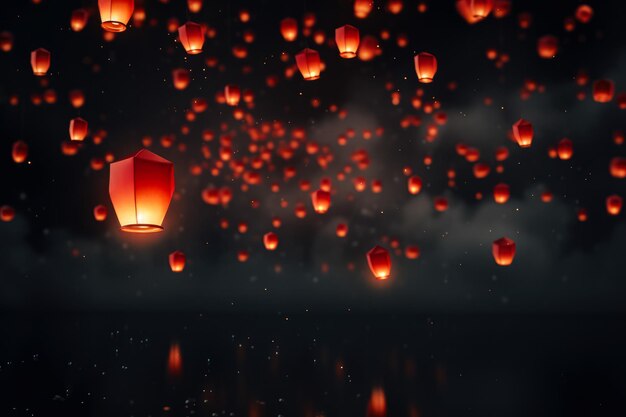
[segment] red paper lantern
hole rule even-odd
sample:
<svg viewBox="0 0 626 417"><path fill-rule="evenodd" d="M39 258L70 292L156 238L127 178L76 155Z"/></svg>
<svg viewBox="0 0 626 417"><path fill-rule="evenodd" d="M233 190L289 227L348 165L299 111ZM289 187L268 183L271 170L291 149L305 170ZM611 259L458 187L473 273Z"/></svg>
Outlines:
<svg viewBox="0 0 626 417"><path fill-rule="evenodd" d="M204 33L201 25L193 22L188 22L178 28L179 39L184 48L188 54L198 54L202 52L202 48L204 43Z"/></svg>
<svg viewBox="0 0 626 417"><path fill-rule="evenodd" d="M499 204L503 204L507 202L509 200L510 194L510 187L506 184L502 183L495 185L493 192L494 197L494 201Z"/></svg>
<svg viewBox="0 0 626 417"><path fill-rule="evenodd" d="M421 191L422 185L422 181L420 177L418 176L412 176L408 179L407 184L409 193L414 195L419 193Z"/></svg>
<svg viewBox="0 0 626 417"><path fill-rule="evenodd" d="M281 34L286 41L290 42L295 41L298 35L298 26L297 21L293 18L288 18L283 19L280 23L280 30Z"/></svg>
<svg viewBox="0 0 626 417"><path fill-rule="evenodd" d="M362 19L366 18L372 10L373 6L373 0L354 0L354 11L355 17Z"/></svg>
<svg viewBox="0 0 626 417"><path fill-rule="evenodd" d="M490 14L493 7L493 0L467 0L469 4L469 8L472 14L472 18L481 20L485 18Z"/></svg>
<svg viewBox="0 0 626 417"><path fill-rule="evenodd" d="M335 41L339 50L340 56L343 58L355 58L359 45L360 39L359 35L359 31L356 27L349 25L345 25L340 27L335 30Z"/></svg>
<svg viewBox="0 0 626 417"><path fill-rule="evenodd" d="M14 143L12 149L12 157L15 163L22 163L27 160L28 154L28 146L24 141L19 140Z"/></svg>
<svg viewBox="0 0 626 417"><path fill-rule="evenodd" d="M601 80L598 80L593 83L593 95L594 101L601 103L605 103L609 102L613 99L614 93L614 84L612 80L605 79Z"/></svg>
<svg viewBox="0 0 626 417"><path fill-rule="evenodd" d="M339 223L336 227L336 236L342 238L346 236L348 232L348 227L347 225L343 223Z"/></svg>
<svg viewBox="0 0 626 417"><path fill-rule="evenodd" d="M414 63L416 72L419 82L426 83L430 83L432 82L437 70L437 60L435 56L429 53L422 52L414 56Z"/></svg>
<svg viewBox="0 0 626 417"><path fill-rule="evenodd" d="M184 90L189 84L190 80L190 76L188 70L181 68L173 69L172 73L173 85L178 90Z"/></svg>
<svg viewBox="0 0 626 417"><path fill-rule="evenodd" d="M184 253L180 251L175 251L169 254L169 261L170 267L173 272L183 272L186 262L186 257Z"/></svg>
<svg viewBox="0 0 626 417"><path fill-rule="evenodd" d="M546 59L550 59L555 57L558 51L558 38L551 35L547 35L542 37L538 41L537 46L537 50L540 57Z"/></svg>
<svg viewBox="0 0 626 417"><path fill-rule="evenodd" d="M492 245L492 253L496 264L503 266L507 266L511 264L515 256L516 249L516 245L514 241L506 237L503 237L499 239L494 241Z"/></svg>
<svg viewBox="0 0 626 417"><path fill-rule="evenodd" d="M109 32L121 32L125 31L128 23L134 11L134 0L98 0L98 4L101 18L101 27Z"/></svg>
<svg viewBox="0 0 626 417"><path fill-rule="evenodd" d="M263 237L263 242L266 249L272 251L276 249L278 245L278 237L275 233L271 232L267 232Z"/></svg>
<svg viewBox="0 0 626 417"><path fill-rule="evenodd" d="M615 178L619 178L621 179L626 178L626 158L622 157L614 157L610 163L610 171L611 175Z"/></svg>
<svg viewBox="0 0 626 417"><path fill-rule="evenodd" d="M81 8L73 11L71 16L70 25L73 31L78 32L83 30L87 23L89 14L88 14L87 10Z"/></svg>
<svg viewBox="0 0 626 417"><path fill-rule="evenodd" d="M34 75L39 76L45 76L50 67L51 56L50 52L43 48L39 48L31 52L31 64Z"/></svg>
<svg viewBox="0 0 626 417"><path fill-rule="evenodd" d="M110 170L109 193L122 230L127 232L144 233L158 232L164 230L161 225L166 214L175 188L173 164L165 159L147 150L143 149L132 157L110 164Z"/></svg>
<svg viewBox="0 0 626 417"><path fill-rule="evenodd" d="M533 127L531 123L523 119L519 119L513 126L512 131L513 131L513 135L519 146L523 148L527 148L531 146L533 138Z"/></svg>
<svg viewBox="0 0 626 417"><path fill-rule="evenodd" d="M573 144L571 140L567 138L562 138L564 139L560 140L557 146L557 154L560 160L570 160L573 154Z"/></svg>
<svg viewBox="0 0 626 417"><path fill-rule="evenodd" d="M108 213L106 206L102 205L98 205L94 207L93 212L93 213L95 220L101 222L106 220Z"/></svg>
<svg viewBox="0 0 626 417"><path fill-rule="evenodd" d="M330 206L331 201L331 197L329 192L321 190L317 190L311 194L311 198L314 209L318 214L323 214L327 212Z"/></svg>
<svg viewBox="0 0 626 417"><path fill-rule="evenodd" d="M607 212L611 215L615 216L619 214L621 211L623 202L621 197L618 195L612 195L606 198L606 206Z"/></svg>
<svg viewBox="0 0 626 417"><path fill-rule="evenodd" d="M237 106L240 100L241 94L240 88L238 86L234 85L227 85L224 90L226 103L230 106Z"/></svg>
<svg viewBox="0 0 626 417"><path fill-rule="evenodd" d="M376 278L380 280L385 280L389 278L391 269L391 261L389 253L385 248L378 246L377 245L367 253L367 259L370 269Z"/></svg>
<svg viewBox="0 0 626 417"><path fill-rule="evenodd" d="M6 205L4 205L0 207L0 219L4 222L9 222L13 220L15 216L15 211L13 207Z"/></svg>
<svg viewBox="0 0 626 417"><path fill-rule="evenodd" d="M74 141L83 141L87 135L88 131L88 122L81 118L75 118L70 120L69 131L70 139Z"/></svg>
<svg viewBox="0 0 626 417"><path fill-rule="evenodd" d="M318 52L312 49L306 48L296 55L296 62L299 69L302 75L305 80L315 80L319 79L320 75L321 67L321 62L320 57Z"/></svg>

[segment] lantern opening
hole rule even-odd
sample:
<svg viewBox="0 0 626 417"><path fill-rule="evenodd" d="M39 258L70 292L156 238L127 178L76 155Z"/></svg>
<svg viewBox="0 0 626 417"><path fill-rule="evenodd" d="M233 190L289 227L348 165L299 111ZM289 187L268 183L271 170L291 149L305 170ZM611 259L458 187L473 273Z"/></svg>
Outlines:
<svg viewBox="0 0 626 417"><path fill-rule="evenodd" d="M121 32L125 31L127 27L124 23L117 21L106 21L102 22L101 27L106 30L112 32Z"/></svg>

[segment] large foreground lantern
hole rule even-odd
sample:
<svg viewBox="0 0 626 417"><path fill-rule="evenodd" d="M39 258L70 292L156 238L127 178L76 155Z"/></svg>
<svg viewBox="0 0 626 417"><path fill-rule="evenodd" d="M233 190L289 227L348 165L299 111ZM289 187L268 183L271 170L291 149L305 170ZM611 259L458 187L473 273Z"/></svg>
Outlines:
<svg viewBox="0 0 626 417"><path fill-rule="evenodd" d="M507 266L512 263L515 255L516 249L516 245L514 241L506 237L503 237L499 239L494 241L492 245L492 253L496 264L503 266Z"/></svg>
<svg viewBox="0 0 626 417"><path fill-rule="evenodd" d="M367 253L367 258L370 269L376 278L380 280L385 280L389 278L391 269L391 261L389 253L384 247L376 246Z"/></svg>
<svg viewBox="0 0 626 417"><path fill-rule="evenodd" d="M201 25L193 22L188 22L178 28L179 38L181 43L185 49L188 54L198 54L202 52L202 48L204 43L204 33Z"/></svg>
<svg viewBox="0 0 626 417"><path fill-rule="evenodd" d="M39 76L44 76L50 68L51 55L49 51L43 48L39 48L32 51L31 54L31 64L34 75Z"/></svg>
<svg viewBox="0 0 626 417"><path fill-rule="evenodd" d="M426 52L422 52L414 56L414 63L416 72L419 82L426 83L431 83L437 71L437 60L435 56Z"/></svg>
<svg viewBox="0 0 626 417"><path fill-rule="evenodd" d="M533 127L531 123L523 119L519 119L512 127L513 135L519 146L523 148L527 148L531 146L533 138Z"/></svg>
<svg viewBox="0 0 626 417"><path fill-rule="evenodd" d="M321 62L320 57L318 52L312 49L306 48L296 55L296 62L299 69L302 75L305 80L315 80L319 79L320 75L321 67Z"/></svg>
<svg viewBox="0 0 626 417"><path fill-rule="evenodd" d="M134 0L98 0L98 4L102 23L101 27L107 31L112 32L121 32L125 31L129 20L132 16L134 9Z"/></svg>
<svg viewBox="0 0 626 417"><path fill-rule="evenodd" d="M345 25L340 27L335 30L335 41L339 50L340 56L343 58L352 58L356 57L356 53L358 49L360 40L359 34L359 30L355 27L350 25Z"/></svg>
<svg viewBox="0 0 626 417"><path fill-rule="evenodd" d="M143 148L132 157L110 164L110 170L109 193L122 230L127 232L144 233L158 232L163 230L162 223L169 206L175 188L173 164L169 161Z"/></svg>

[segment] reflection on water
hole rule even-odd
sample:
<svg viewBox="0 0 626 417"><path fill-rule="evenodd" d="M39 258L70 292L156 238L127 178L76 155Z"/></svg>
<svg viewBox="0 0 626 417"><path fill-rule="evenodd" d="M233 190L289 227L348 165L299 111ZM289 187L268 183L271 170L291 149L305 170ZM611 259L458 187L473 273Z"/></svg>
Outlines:
<svg viewBox="0 0 626 417"><path fill-rule="evenodd" d="M626 416L625 321L623 317L531 316L448 316L444 317L331 315L325 316L268 316L169 314L83 314L28 317L13 315L3 317L0 350L1 415L92 416L304 416L419 417L434 416L574 416Z"/></svg>

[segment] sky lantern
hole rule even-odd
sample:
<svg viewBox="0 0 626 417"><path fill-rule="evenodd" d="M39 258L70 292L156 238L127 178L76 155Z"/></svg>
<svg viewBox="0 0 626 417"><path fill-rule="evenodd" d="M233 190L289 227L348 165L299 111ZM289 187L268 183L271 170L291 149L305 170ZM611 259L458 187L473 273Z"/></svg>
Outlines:
<svg viewBox="0 0 626 417"><path fill-rule="evenodd" d="M178 28L179 39L187 53L193 55L201 53L204 42L204 32L201 25L193 22L188 22Z"/></svg>
<svg viewBox="0 0 626 417"><path fill-rule="evenodd" d="M276 234L272 232L267 232L263 237L263 242L266 249L272 251L276 249L278 245L279 242L278 237Z"/></svg>
<svg viewBox="0 0 626 417"><path fill-rule="evenodd" d="M70 23L71 29L76 32L79 32L83 30L87 23L89 15L86 9L80 8L82 9L77 9L72 12Z"/></svg>
<svg viewBox="0 0 626 417"><path fill-rule="evenodd" d="M0 220L4 222L9 222L13 220L15 216L15 211L13 207L6 205L4 205L0 207Z"/></svg>
<svg viewBox="0 0 626 417"><path fill-rule="evenodd" d="M174 87L178 90L184 90L189 85L190 81L190 76L188 70L181 68L177 68L172 71L172 78Z"/></svg>
<svg viewBox="0 0 626 417"><path fill-rule="evenodd" d="M436 197L434 201L434 206L435 210L439 212L443 212L447 210L449 206L449 204L447 198L443 197Z"/></svg>
<svg viewBox="0 0 626 417"><path fill-rule="evenodd" d="M605 103L609 102L613 99L614 93L614 84L612 80L604 79L600 80L596 80L593 84L593 97L594 101L601 103Z"/></svg>
<svg viewBox="0 0 626 417"><path fill-rule="evenodd" d="M101 222L106 220L108 213L106 206L102 205L96 205L93 210L93 214L96 221Z"/></svg>
<svg viewBox="0 0 626 417"><path fill-rule="evenodd" d="M519 119L512 127L513 135L519 146L523 148L527 148L531 146L533 138L533 127L531 123L523 119Z"/></svg>
<svg viewBox="0 0 626 417"><path fill-rule="evenodd" d="M435 56L426 52L422 52L414 56L414 63L416 72L419 82L426 83L431 83L437 71L437 60Z"/></svg>
<svg viewBox="0 0 626 417"><path fill-rule="evenodd" d="M130 158L115 162L110 165L109 193L122 230L127 232L144 233L158 232L163 230L162 223L169 206L175 188L173 163L147 150L143 149Z"/></svg>
<svg viewBox="0 0 626 417"><path fill-rule="evenodd" d="M500 183L495 186L493 191L494 201L499 204L503 204L507 202L509 200L510 194L510 186L504 183Z"/></svg>
<svg viewBox="0 0 626 417"><path fill-rule="evenodd" d="M240 88L238 86L234 85L226 85L224 91L226 103L230 106L237 106L240 100L241 94Z"/></svg>
<svg viewBox="0 0 626 417"><path fill-rule="evenodd" d="M179 344L175 342L170 345L168 356L167 368L167 372L170 377L179 377L182 372L182 356Z"/></svg>
<svg viewBox="0 0 626 417"><path fill-rule="evenodd" d="M584 208L579 208L577 211L577 217L578 221L582 222L586 222L588 219L588 213L586 209Z"/></svg>
<svg viewBox="0 0 626 417"><path fill-rule="evenodd" d="M85 102L85 98L84 94L82 90L71 90L68 94L69 100L71 105L75 108L79 108L83 106Z"/></svg>
<svg viewBox="0 0 626 417"><path fill-rule="evenodd" d="M354 0L354 13L355 17L362 19L366 18L372 10L373 6L373 0Z"/></svg>
<svg viewBox="0 0 626 417"><path fill-rule="evenodd" d="M610 172L613 177L621 179L626 178L626 158L622 157L613 157L610 162Z"/></svg>
<svg viewBox="0 0 626 417"><path fill-rule="evenodd" d="M312 49L306 48L296 55L296 62L299 69L302 75L305 80L316 80L320 77L321 62L320 57L318 52Z"/></svg>
<svg viewBox="0 0 626 417"><path fill-rule="evenodd" d="M546 35L538 39L537 50L540 57L546 59L551 59L555 57L558 51L558 39L554 36L550 35Z"/></svg>
<svg viewBox="0 0 626 417"><path fill-rule="evenodd" d="M23 141L19 140L13 143L12 150L12 157L15 163L22 163L27 160L28 154L28 145Z"/></svg>
<svg viewBox="0 0 626 417"><path fill-rule="evenodd" d="M580 22L584 24L588 23L591 19L593 16L593 8L586 4L582 4L577 7L575 15L576 19Z"/></svg>
<svg viewBox="0 0 626 417"><path fill-rule="evenodd" d="M88 131L88 122L81 118L75 118L71 119L69 127L69 135L71 140L76 141L83 141L87 135Z"/></svg>
<svg viewBox="0 0 626 417"><path fill-rule="evenodd" d="M45 76L50 67L51 56L50 52L43 48L39 48L32 51L31 54L31 65L34 75L39 76Z"/></svg>
<svg viewBox="0 0 626 417"><path fill-rule="evenodd" d="M466 22L470 24L474 24L478 22L483 19L480 17L475 17L475 14L471 7L472 0L456 0L455 6L458 13Z"/></svg>
<svg viewBox="0 0 626 417"><path fill-rule="evenodd" d="M370 269L376 278L380 280L385 280L389 278L391 269L391 261L389 253L384 247L376 246L367 253L367 259Z"/></svg>
<svg viewBox="0 0 626 417"><path fill-rule="evenodd" d="M281 20L280 25L280 30L281 34L286 41L291 42L296 40L298 35L298 25L296 19L288 17Z"/></svg>
<svg viewBox="0 0 626 417"><path fill-rule="evenodd" d="M414 195L419 193L422 187L422 181L420 177L416 175L409 177L407 184L409 193Z"/></svg>
<svg viewBox="0 0 626 417"><path fill-rule="evenodd" d="M611 215L615 216L619 214L621 211L623 202L621 197L618 195L612 195L606 198L606 206L607 212Z"/></svg>
<svg viewBox="0 0 626 417"><path fill-rule="evenodd" d="M495 261L498 265L502 266L506 266L511 265L515 256L516 249L516 245L514 241L506 237L502 237L502 238L495 240L492 245L492 253Z"/></svg>
<svg viewBox="0 0 626 417"><path fill-rule="evenodd" d="M345 25L340 27L335 30L335 41L337 45L341 58L355 58L359 45L360 38L359 35L359 31L356 27L349 25Z"/></svg>
<svg viewBox="0 0 626 417"><path fill-rule="evenodd" d="M182 252L177 250L169 254L169 263L170 267L173 272L183 272L186 262L186 255Z"/></svg>
<svg viewBox="0 0 626 417"><path fill-rule="evenodd" d="M201 11L203 5L203 1L201 0L187 0L188 7L189 11L193 13L197 13Z"/></svg>
<svg viewBox="0 0 626 417"><path fill-rule="evenodd" d="M342 238L346 236L348 232L348 226L344 223L339 223L336 227L336 236Z"/></svg>
<svg viewBox="0 0 626 417"><path fill-rule="evenodd" d="M493 0L467 0L473 18L481 20L485 18L490 14L493 7Z"/></svg>
<svg viewBox="0 0 626 417"><path fill-rule="evenodd" d="M557 146L557 154L560 160L570 160L573 154L573 144L571 140L567 138L562 138L559 142Z"/></svg>
<svg viewBox="0 0 626 417"><path fill-rule="evenodd" d="M331 202L331 196L329 192L321 190L318 190L311 193L311 200L315 211L319 214L323 214L327 212L330 206Z"/></svg>
<svg viewBox="0 0 626 417"><path fill-rule="evenodd" d="M133 14L134 6L134 0L98 0L98 4L102 23L101 27L109 32L121 32L125 31L128 23Z"/></svg>
<svg viewBox="0 0 626 417"><path fill-rule="evenodd" d="M13 46L13 36L10 32L6 31L2 31L4 32L0 32L0 49L4 52L9 52L12 50Z"/></svg>
<svg viewBox="0 0 626 417"><path fill-rule="evenodd" d="M405 247L405 257L408 259L418 259L420 255L420 250L418 246L414 245L410 245Z"/></svg>

